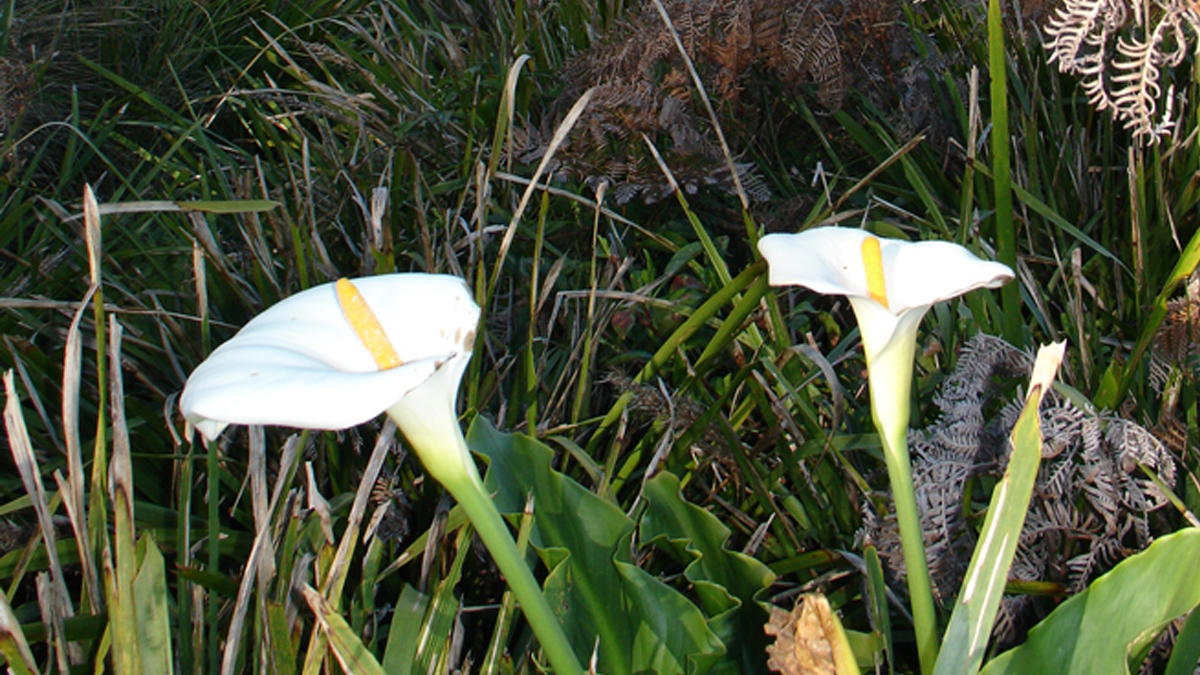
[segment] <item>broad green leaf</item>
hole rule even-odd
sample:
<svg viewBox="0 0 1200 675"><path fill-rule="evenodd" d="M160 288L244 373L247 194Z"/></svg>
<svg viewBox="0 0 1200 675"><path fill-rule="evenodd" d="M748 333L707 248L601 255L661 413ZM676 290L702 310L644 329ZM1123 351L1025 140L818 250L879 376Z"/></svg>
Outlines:
<svg viewBox="0 0 1200 675"><path fill-rule="evenodd" d="M1200 528L1188 528L1160 538L1146 550L1125 560L1096 580L1084 591L1068 599L1031 630L1025 643L997 657L983 669L984 675L1019 675L1023 673L1051 673L1089 675L1129 674L1128 655L1139 653L1169 622L1200 605L1200 574L1196 573L1196 561L1200 559Z"/></svg>
<svg viewBox="0 0 1200 675"><path fill-rule="evenodd" d="M142 673L173 673L172 639L173 635L170 625L165 566L164 559L150 534L144 534L139 541L141 564L133 583L133 596L137 619L137 628L142 668Z"/></svg>
<svg viewBox="0 0 1200 675"><path fill-rule="evenodd" d="M534 496L534 524L531 540L550 572L544 583L544 593L563 618L565 632L582 659L588 658L598 643L598 672L615 675L651 672L661 675L704 673L724 655L723 645L708 627L704 615L690 600L632 563L630 547L634 524L621 510L550 467L553 452L545 445L527 437L500 433L479 417L468 432L468 446L491 459L485 485L502 513L522 513L528 493Z"/></svg>
<svg viewBox="0 0 1200 675"><path fill-rule="evenodd" d="M935 675L956 675L960 673L977 673L982 663L1008 576L1008 571L1017 548L1040 465L1042 447L1039 408L1044 394L1050 386L1063 356L1065 342L1043 347L1039 352L1025 407L1011 435L1013 449L1003 478L993 492L986 519L958 596L935 668Z"/></svg>
<svg viewBox="0 0 1200 675"><path fill-rule="evenodd" d="M641 522L641 540L655 544L669 551L679 560L688 563L684 574L691 583L702 608L710 616L709 625L726 646L728 653L713 672L744 673L765 672L767 638L763 628L768 616L754 600L756 594L774 581L775 574L755 558L724 548L731 532L719 519L707 511L684 500L680 492L679 478L665 471L647 483L645 491L648 506Z"/></svg>
<svg viewBox="0 0 1200 675"><path fill-rule="evenodd" d="M394 609L382 663L384 670L393 675L407 675L412 672L421 633L425 624L424 619L430 603L429 596L421 593L411 586L406 584L403 589Z"/></svg>

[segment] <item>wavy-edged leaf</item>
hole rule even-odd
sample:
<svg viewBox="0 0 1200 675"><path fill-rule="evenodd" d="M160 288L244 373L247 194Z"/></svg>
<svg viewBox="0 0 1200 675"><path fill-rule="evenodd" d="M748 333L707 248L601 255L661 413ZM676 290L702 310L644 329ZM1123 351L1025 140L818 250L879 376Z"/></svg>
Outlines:
<svg viewBox="0 0 1200 675"><path fill-rule="evenodd" d="M491 459L485 484L501 513L522 514L528 493L534 496L534 524L531 540L550 572L543 585L550 603L563 619L563 628L578 654L585 658L598 646L598 671L613 675L651 672L661 675L706 673L724 654L723 645L709 627L703 614L690 600L632 563L630 545L634 524L622 511L549 466L554 453L545 445L527 437L501 433L479 417L468 432L468 446Z"/></svg>
<svg viewBox="0 0 1200 675"><path fill-rule="evenodd" d="M1129 672L1127 655L1139 653L1169 622L1200 604L1200 574L1196 573L1194 561L1200 560L1200 528L1189 528L1158 539L1146 550L1123 561L1080 593L1065 601L1042 621L1031 629L1026 642L991 661L982 672L986 675L1033 673L1125 674Z"/></svg>
<svg viewBox="0 0 1200 675"><path fill-rule="evenodd" d="M641 540L662 547L687 564L684 575L692 584L701 606L709 616L709 625L727 647L727 655L712 672L744 673L765 672L767 639L762 629L768 616L754 600L757 593L772 583L776 576L770 569L754 558L725 548L731 531L711 513L684 500L680 492L679 478L664 471L647 483L644 494L649 504L641 522Z"/></svg>

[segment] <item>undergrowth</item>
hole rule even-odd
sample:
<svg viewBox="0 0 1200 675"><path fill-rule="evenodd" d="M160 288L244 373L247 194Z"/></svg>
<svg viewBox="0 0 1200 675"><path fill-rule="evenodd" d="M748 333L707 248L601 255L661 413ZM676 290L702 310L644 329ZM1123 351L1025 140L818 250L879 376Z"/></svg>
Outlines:
<svg viewBox="0 0 1200 675"><path fill-rule="evenodd" d="M399 442L376 480L362 482L373 447L393 445L394 429L380 421L340 432L241 429L208 448L189 439L175 404L189 372L251 317L285 296L335 278L417 270L465 277L486 314L459 407L493 458L541 451L521 445L532 436L556 452L546 465L623 519L622 560L717 617L704 592L714 583L746 605L737 662L713 660L728 672L766 672L763 602L790 608L799 594L819 589L877 657L904 673L918 670L906 613L873 604L880 561L863 549L861 532L888 498L856 327L846 300L768 288L754 244L762 233L838 223L897 238L954 240L987 259L998 255L986 6L972 2L812 3L820 38L839 25L837 81L808 60L807 70L733 51L735 28L762 31L782 2L726 3L754 20L706 27L708 43L682 59L664 28L650 49L627 31L656 23L655 5L596 0L550 3L238 2L57 5L41 0L0 7L0 205L0 363L6 372L8 436L0 456L0 646L12 671L124 670L122 641L140 637L143 672L357 672L346 653L393 671L535 672L536 649L498 574L461 515ZM1045 8L1004 14L1019 325L1005 324L1002 300L979 293L935 307L919 335L912 429L939 422L938 394L974 334L1006 335L1019 350L1060 338L1071 344L1060 378L1084 399L1156 434L1176 464L1175 503L1146 520L1155 536L1181 529L1198 507L1193 293L1182 292L1197 262L1197 106L1186 104L1171 135L1149 145L1091 106L1076 80L1057 71L1038 42ZM967 527L979 527L993 478L977 476L963 498ZM674 499L720 522L651 527ZM1072 591L1060 585L1009 588L1049 608ZM612 49L638 45L640 74L612 67ZM731 568L698 581L691 561L728 557ZM570 107L605 90L620 92L575 118ZM371 494L363 523L350 518L356 493ZM1174 86L1197 100L1185 61ZM95 191L98 223L85 218L84 190ZM517 533L539 516L513 514ZM134 611L122 587L149 603ZM340 587L316 583L343 573Z"/></svg>

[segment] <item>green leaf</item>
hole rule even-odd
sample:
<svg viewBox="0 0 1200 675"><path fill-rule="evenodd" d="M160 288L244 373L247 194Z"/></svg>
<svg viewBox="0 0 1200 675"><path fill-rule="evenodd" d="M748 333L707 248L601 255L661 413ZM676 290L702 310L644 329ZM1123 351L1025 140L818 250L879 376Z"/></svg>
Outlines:
<svg viewBox="0 0 1200 675"><path fill-rule="evenodd" d="M361 675L387 675L377 661L345 619L321 597L319 593L310 587L304 587L301 592L316 617L317 623L321 631L326 637L330 648L345 672Z"/></svg>
<svg viewBox="0 0 1200 675"><path fill-rule="evenodd" d="M269 644L272 651L271 660L277 675L295 675L297 662L297 653L288 622L286 606L277 602L268 600L266 604L266 628L270 636Z"/></svg>
<svg viewBox="0 0 1200 675"><path fill-rule="evenodd" d="M631 563L631 540L634 524L621 510L550 467L553 452L546 445L527 437L500 433L480 417L476 419L468 433L468 446L491 459L485 484L501 513L522 514L528 493L534 496L534 524L531 540L550 572L543 585L551 605L563 618L564 630L578 654L589 655L598 646L598 672L616 675L651 672L661 675L704 673L724 655L723 645L708 627L704 615L689 599Z"/></svg>
<svg viewBox="0 0 1200 675"><path fill-rule="evenodd" d="M246 199L244 200L198 200L175 203L181 211L187 212L192 211L219 214L247 213L268 211L280 206L279 202L273 200L259 199Z"/></svg>
<svg viewBox="0 0 1200 675"><path fill-rule="evenodd" d="M754 600L756 594L774 582L775 574L757 559L724 548L731 531L711 513L684 500L680 492L680 481L675 475L663 472L647 483L644 494L649 504L641 522L641 539L667 550L678 559L688 563L684 575L691 583L702 608L710 617L709 625L726 646L728 653L713 672L743 673L766 672L766 648L768 641L763 628L769 617Z"/></svg>
<svg viewBox="0 0 1200 675"><path fill-rule="evenodd" d="M158 673L167 674L173 672L172 637L168 604L165 565L163 557L151 535L144 533L139 542L141 564L133 583L133 597L137 620L137 631L143 673Z"/></svg>
<svg viewBox="0 0 1200 675"><path fill-rule="evenodd" d="M977 673L982 663L1008 576L1008 572L1018 544L1040 465L1042 446L1039 409L1044 393L1049 387L1062 359L1065 343L1057 343L1039 351L1029 395L1011 436L1013 449L1003 478L994 490L985 521L943 639L943 646L936 664L935 675L955 675L961 673Z"/></svg>
<svg viewBox="0 0 1200 675"><path fill-rule="evenodd" d="M1164 674L1169 675L1194 675L1197 663L1200 662L1200 612L1193 610L1176 637L1174 646Z"/></svg>
<svg viewBox="0 0 1200 675"><path fill-rule="evenodd" d="M424 618L430 603L430 596L421 593L407 583L403 588L393 613L382 665L385 671L394 675L407 675L412 672L421 633L425 625Z"/></svg>
<svg viewBox="0 0 1200 675"><path fill-rule="evenodd" d="M1128 655L1138 653L1169 622L1200 604L1200 574L1196 574L1194 561L1200 560L1200 529L1189 528L1158 539L1146 550L1125 560L1091 584L1089 588L1065 601L1045 619L1031 629L1026 642L991 661L983 670L984 675L999 675L1029 673L1053 673L1099 675L1129 673Z"/></svg>
<svg viewBox="0 0 1200 675"><path fill-rule="evenodd" d="M888 660L888 670L890 674L895 672L895 655L886 594L886 586L881 562L876 547L868 544L864 553L864 561L866 568L868 607L877 634L879 635Z"/></svg>

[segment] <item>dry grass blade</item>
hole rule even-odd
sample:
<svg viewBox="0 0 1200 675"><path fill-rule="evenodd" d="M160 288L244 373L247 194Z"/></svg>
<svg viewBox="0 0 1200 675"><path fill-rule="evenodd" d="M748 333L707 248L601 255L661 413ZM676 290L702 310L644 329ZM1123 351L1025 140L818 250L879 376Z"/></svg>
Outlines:
<svg viewBox="0 0 1200 675"><path fill-rule="evenodd" d="M186 213L193 227L193 233L222 278L226 280L235 291L244 304L249 307L257 307L260 303L254 291L243 278L234 273L233 268L227 257L222 253L203 213L193 211Z"/></svg>
<svg viewBox="0 0 1200 675"><path fill-rule="evenodd" d="M115 549L115 577L111 580L110 611L113 632L114 662L117 672L135 675L141 672L141 662L138 625L133 587L137 569L133 515L133 485L129 435L125 417L123 383L121 368L121 345L123 329L114 316L110 316L110 398L113 447L110 466L109 489L113 512L113 530Z"/></svg>
<svg viewBox="0 0 1200 675"><path fill-rule="evenodd" d="M62 389L62 417L64 440L67 453L67 477L65 486L59 477L60 473L55 473L80 554L88 605L84 608L92 613L98 613L103 605L98 572L92 550L88 542L87 516L84 489L85 472L79 435L79 395L82 376L82 347L80 323L96 289L94 285L80 302L68 329L64 354Z"/></svg>
<svg viewBox="0 0 1200 675"><path fill-rule="evenodd" d="M518 206L508 226L498 252L493 275L488 288L491 295L498 286L507 253L515 236L518 224L540 180L558 149L566 139L591 99L594 89L589 89L580 96L557 128L547 149L540 161L522 196Z"/></svg>
<svg viewBox="0 0 1200 675"><path fill-rule="evenodd" d="M336 540L332 528L332 514L330 505L318 489L312 462L308 461L305 465L307 484L306 488L307 502L307 507L313 511L319 518L322 533L327 544L331 544Z"/></svg>
<svg viewBox="0 0 1200 675"><path fill-rule="evenodd" d="M347 569L358 539L358 532L371 497L372 490L376 483L384 462L394 445L397 428L389 416L385 422L363 474L348 519L346 527L321 593L326 599L336 603L344 583Z"/></svg>
<svg viewBox="0 0 1200 675"><path fill-rule="evenodd" d="M925 134L918 134L892 153L881 163L842 194L839 198L818 220L822 220L826 217L835 213L847 200L851 196L863 188L872 184L875 179L893 164L915 149L925 138Z"/></svg>
<svg viewBox="0 0 1200 675"><path fill-rule="evenodd" d="M253 425L248 428L248 433L250 444L249 450L248 471L251 487L251 496L252 508L256 524L259 530L263 529L264 524L269 523L272 508L268 501L266 467L266 451L265 428L258 425ZM269 577L274 573L273 560L269 557L260 564L259 574ZM285 464L282 468L285 473L290 470L290 466Z"/></svg>
<svg viewBox="0 0 1200 675"><path fill-rule="evenodd" d="M48 574L41 572L36 576L37 598L43 622L46 627L47 642L53 645L55 658L59 671L64 673L71 672L67 656L68 652L63 633L63 618L58 610L53 583Z"/></svg>
<svg viewBox="0 0 1200 675"><path fill-rule="evenodd" d="M93 287L99 287L101 282L101 236L100 209L94 194L89 184L85 185L83 203L85 227L85 236L89 259L89 266L90 280Z"/></svg>
<svg viewBox="0 0 1200 675"><path fill-rule="evenodd" d="M38 672L34 657L18 621L13 612L6 595L0 589L0 652L7 658L7 667L19 675Z"/></svg>
<svg viewBox="0 0 1200 675"><path fill-rule="evenodd" d="M24 421L15 387L13 370L4 372L3 378L7 398L4 414L10 448L26 491L32 502L42 534L60 614L65 618L73 617L74 613L57 553L55 532L42 480Z"/></svg>
<svg viewBox="0 0 1200 675"><path fill-rule="evenodd" d="M513 121L515 114L516 90L521 70L531 57L527 54L519 57L510 68L506 79L501 107L502 113L505 117L498 122L493 139L493 149L488 168L488 176L494 175L498 166L500 157L502 155L500 137L502 132L505 136L505 142L509 150L506 168L511 171L511 159L513 155Z"/></svg>
<svg viewBox="0 0 1200 675"><path fill-rule="evenodd" d="M30 376L23 360L18 353L18 349L11 335L4 335L4 341L12 357L12 361L23 386L29 397L29 403L33 405L46 430L50 444L62 451L64 446L59 439L53 423L42 401L36 386Z"/></svg>
<svg viewBox="0 0 1200 675"><path fill-rule="evenodd" d="M333 653L344 672L360 675L383 675L383 670L370 652L365 648L340 614L326 602L317 591L310 586L305 585L300 592L313 612L322 635L327 639Z"/></svg>
<svg viewBox="0 0 1200 675"><path fill-rule="evenodd" d="M249 604L251 586L255 579L258 583L260 595L266 592L267 585L275 573L274 561L275 541L272 535L271 514L275 512L298 457L300 444L298 436L291 436L286 442L279 466L279 473L268 505L265 495L265 444L261 427L251 427L250 471L256 524L257 529L254 542L243 572L222 658L221 674L228 675L236 672L237 659Z"/></svg>

